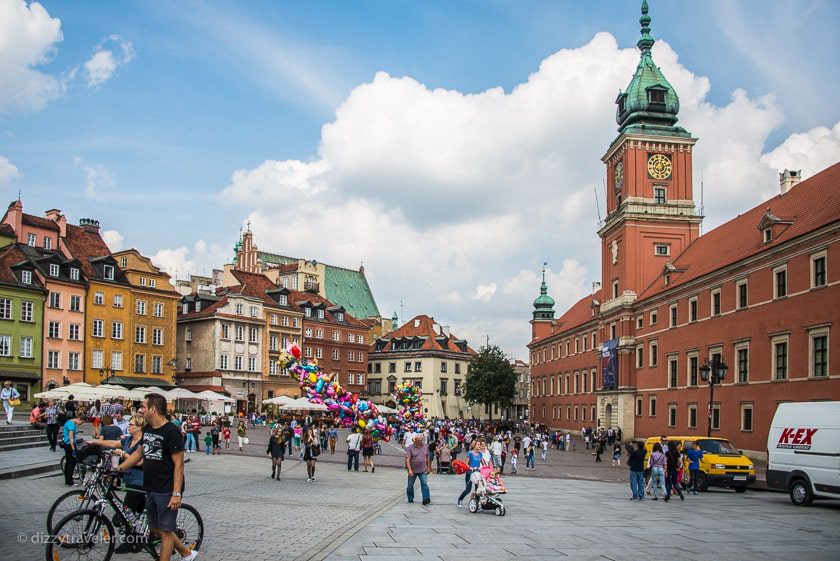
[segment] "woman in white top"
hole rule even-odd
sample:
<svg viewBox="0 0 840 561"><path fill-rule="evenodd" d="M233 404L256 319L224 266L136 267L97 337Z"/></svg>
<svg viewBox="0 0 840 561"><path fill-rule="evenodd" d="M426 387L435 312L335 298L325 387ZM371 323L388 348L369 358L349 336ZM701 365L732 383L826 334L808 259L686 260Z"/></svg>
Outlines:
<svg viewBox="0 0 840 561"><path fill-rule="evenodd" d="M0 390L0 399L2 402L7 417L6 424L11 425L15 405L11 404L15 402L19 403L20 395L18 391L12 386L11 381L6 381L2 390Z"/></svg>

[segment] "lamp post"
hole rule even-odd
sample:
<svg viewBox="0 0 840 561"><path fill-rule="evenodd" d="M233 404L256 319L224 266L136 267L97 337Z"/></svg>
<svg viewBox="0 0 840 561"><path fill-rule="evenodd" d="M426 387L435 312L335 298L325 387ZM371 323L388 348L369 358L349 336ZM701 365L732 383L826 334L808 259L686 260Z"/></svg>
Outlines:
<svg viewBox="0 0 840 561"><path fill-rule="evenodd" d="M700 368L700 374L703 381L708 381L710 389L710 397L708 409L708 423L707 436L711 437L712 423L712 409L714 401L714 389L715 385L720 384L725 378L728 367L722 360L719 355L714 355L710 362L708 358Z"/></svg>
<svg viewBox="0 0 840 561"><path fill-rule="evenodd" d="M107 384L110 379L118 370L111 367L99 369L100 383ZM103 383L102 378L105 378Z"/></svg>

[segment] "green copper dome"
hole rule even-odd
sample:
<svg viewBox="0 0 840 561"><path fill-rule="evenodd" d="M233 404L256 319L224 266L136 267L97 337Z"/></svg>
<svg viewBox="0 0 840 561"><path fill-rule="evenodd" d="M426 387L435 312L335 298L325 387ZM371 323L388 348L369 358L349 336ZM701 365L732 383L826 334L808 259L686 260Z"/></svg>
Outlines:
<svg viewBox="0 0 840 561"><path fill-rule="evenodd" d="M641 37L637 44L641 52L641 58L632 79L624 92L619 93L616 103L617 107L616 118L620 133L636 132L659 134L669 136L691 136L683 128L674 126L678 120L679 100L676 92L652 59L651 52L654 40L650 34L650 21L647 0L642 0Z"/></svg>
<svg viewBox="0 0 840 561"><path fill-rule="evenodd" d="M554 317L554 308L555 300L549 296L547 286L545 279L545 268L542 269L542 281L540 289L540 295L535 299L533 316L534 320L552 320Z"/></svg>

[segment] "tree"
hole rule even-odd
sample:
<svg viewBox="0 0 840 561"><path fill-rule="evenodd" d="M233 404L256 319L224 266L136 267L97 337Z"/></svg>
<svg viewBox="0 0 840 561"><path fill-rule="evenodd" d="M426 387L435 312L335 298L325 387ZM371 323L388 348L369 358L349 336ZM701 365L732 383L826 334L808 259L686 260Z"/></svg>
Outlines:
<svg viewBox="0 0 840 561"><path fill-rule="evenodd" d="M490 413L490 420L492 420L492 409L494 405L503 408L511 406L516 393L516 385L517 377L515 371L503 352L498 346L490 345L481 348L478 354L471 363L465 380L464 397L467 402L478 403L489 407Z"/></svg>

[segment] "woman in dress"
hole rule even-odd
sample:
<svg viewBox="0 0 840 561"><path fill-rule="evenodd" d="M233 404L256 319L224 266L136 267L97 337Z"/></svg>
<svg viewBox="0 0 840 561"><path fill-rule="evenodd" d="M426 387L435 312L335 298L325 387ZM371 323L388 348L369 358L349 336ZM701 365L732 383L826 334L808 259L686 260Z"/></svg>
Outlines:
<svg viewBox="0 0 840 561"><path fill-rule="evenodd" d="M317 457L320 453L320 446L312 428L308 426L305 431L303 431L302 443L303 447L303 460L307 463L308 482L315 482L315 468L317 460Z"/></svg>
<svg viewBox="0 0 840 561"><path fill-rule="evenodd" d="M273 431L268 443L267 454L272 461L272 472L271 477L279 480L283 461L286 443L285 442L285 438L283 434L282 427L277 426Z"/></svg>
<svg viewBox="0 0 840 561"><path fill-rule="evenodd" d="M370 429L366 429L361 442L363 461L364 471L367 472L369 465L371 468L371 473L375 472L374 457L374 441Z"/></svg>

